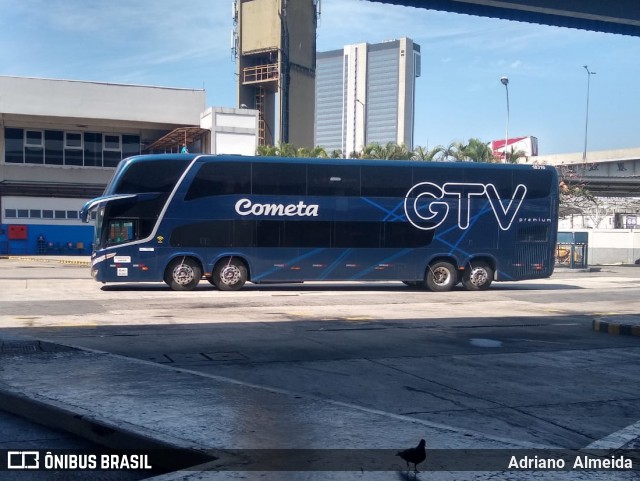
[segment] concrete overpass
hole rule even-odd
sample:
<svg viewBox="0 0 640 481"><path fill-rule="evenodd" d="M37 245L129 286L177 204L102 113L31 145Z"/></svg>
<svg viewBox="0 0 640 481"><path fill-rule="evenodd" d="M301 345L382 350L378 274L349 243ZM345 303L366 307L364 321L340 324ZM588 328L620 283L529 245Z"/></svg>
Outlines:
<svg viewBox="0 0 640 481"><path fill-rule="evenodd" d="M600 196L613 197L640 197L640 147L625 149L587 152L586 162L583 158L583 152L576 153L530 157L526 163L535 163L555 166L561 178L570 186L583 185L593 193Z"/></svg>
<svg viewBox="0 0 640 481"><path fill-rule="evenodd" d="M380 3L393 4L442 11L511 20L532 23L573 28L634 36L640 36L640 8L637 0L615 0L609 1L595 0L432 0L370 0Z"/></svg>

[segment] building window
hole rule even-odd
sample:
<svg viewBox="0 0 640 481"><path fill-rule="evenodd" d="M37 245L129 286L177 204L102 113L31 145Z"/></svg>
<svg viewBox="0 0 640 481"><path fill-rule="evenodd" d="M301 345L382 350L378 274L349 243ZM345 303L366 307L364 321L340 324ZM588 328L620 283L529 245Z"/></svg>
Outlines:
<svg viewBox="0 0 640 481"><path fill-rule="evenodd" d="M40 164L44 164L44 131L38 130L24 130L24 155L25 163Z"/></svg>
<svg viewBox="0 0 640 481"><path fill-rule="evenodd" d="M103 163L102 158L102 153L103 135L100 133L85 132L84 135L84 165L89 166L102 167Z"/></svg>
<svg viewBox="0 0 640 481"><path fill-rule="evenodd" d="M54 218L54 214L53 210L43 210L42 213L43 215L41 216L45 219L52 219Z"/></svg>
<svg viewBox="0 0 640 481"><path fill-rule="evenodd" d="M55 219L66 219L66 211L64 210L56 210L54 211L55 217Z"/></svg>
<svg viewBox="0 0 640 481"><path fill-rule="evenodd" d="M42 216L42 211L38 209L31 209L29 212L29 217L32 218L41 218Z"/></svg>
<svg viewBox="0 0 640 481"><path fill-rule="evenodd" d="M45 133L45 164L50 165L63 165L64 161L64 131L53 131L47 130Z"/></svg>
<svg viewBox="0 0 640 481"><path fill-rule="evenodd" d="M119 163L122 158L122 139L120 135L109 134L105 134L103 137L104 141L103 146L103 163L105 167L115 167Z"/></svg>
<svg viewBox="0 0 640 481"><path fill-rule="evenodd" d="M104 136L104 148L103 146L104 151L115 151L120 152L122 149L121 143L122 144L120 135L106 134Z"/></svg>
<svg viewBox="0 0 640 481"><path fill-rule="evenodd" d="M36 147L43 148L43 131L39 130L25 130L24 138L25 142L25 147Z"/></svg>
<svg viewBox="0 0 640 481"><path fill-rule="evenodd" d="M140 136L136 135L122 135L122 158L131 157L129 156L138 155L141 153L140 140Z"/></svg>
<svg viewBox="0 0 640 481"><path fill-rule="evenodd" d="M15 209L5 209L5 218L17 218L17 210Z"/></svg>
<svg viewBox="0 0 640 481"><path fill-rule="evenodd" d="M82 133L76 132L65 132L65 149L83 149L83 140Z"/></svg>
<svg viewBox="0 0 640 481"><path fill-rule="evenodd" d="M83 166L83 149L82 134L77 132L65 132L64 161L66 165Z"/></svg>
<svg viewBox="0 0 640 481"><path fill-rule="evenodd" d="M5 128L4 132L5 134L5 162L10 163L24 163L24 133L23 129Z"/></svg>
<svg viewBox="0 0 640 481"><path fill-rule="evenodd" d="M4 131L5 141L5 151L4 162L9 163L20 163L81 166L92 167L116 167L123 157L141 154L140 135L112 134L85 132L11 128L7 127Z"/></svg>

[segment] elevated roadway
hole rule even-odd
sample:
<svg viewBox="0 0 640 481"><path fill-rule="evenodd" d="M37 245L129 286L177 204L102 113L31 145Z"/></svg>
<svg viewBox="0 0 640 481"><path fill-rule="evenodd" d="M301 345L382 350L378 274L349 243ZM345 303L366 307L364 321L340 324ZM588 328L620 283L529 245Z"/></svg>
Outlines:
<svg viewBox="0 0 640 481"><path fill-rule="evenodd" d="M575 153L530 157L526 163L535 163L555 166L564 182L570 186L575 185L584 185L594 194L610 197L640 197L640 148L588 152L585 160L582 153Z"/></svg>
<svg viewBox="0 0 640 481"><path fill-rule="evenodd" d="M511 20L555 26L567 27L601 32L636 36L640 36L640 9L637 0L618 0L609 2L598 0L485 0L370 0L380 3L393 4L442 11Z"/></svg>

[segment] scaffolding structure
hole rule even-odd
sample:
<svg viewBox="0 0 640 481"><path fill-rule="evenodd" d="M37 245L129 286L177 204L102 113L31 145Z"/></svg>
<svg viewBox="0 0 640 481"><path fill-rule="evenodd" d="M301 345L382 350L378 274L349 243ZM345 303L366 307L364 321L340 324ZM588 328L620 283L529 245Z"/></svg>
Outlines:
<svg viewBox="0 0 640 481"><path fill-rule="evenodd" d="M279 71L277 63L261 65L243 68L243 79L242 81L244 85L266 82L277 81L279 77Z"/></svg>

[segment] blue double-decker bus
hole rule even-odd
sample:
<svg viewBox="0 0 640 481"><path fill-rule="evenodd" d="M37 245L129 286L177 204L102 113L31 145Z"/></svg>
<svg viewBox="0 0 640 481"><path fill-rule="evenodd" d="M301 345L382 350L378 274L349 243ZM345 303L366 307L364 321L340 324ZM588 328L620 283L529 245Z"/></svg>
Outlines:
<svg viewBox="0 0 640 481"><path fill-rule="evenodd" d="M395 280L434 291L448 291L460 282L468 290L485 290L494 282L548 277L553 273L559 196L555 168L494 164L326 159L309 159L179 154L138 156L121 161L103 196L86 203L80 215L87 222L96 209L91 275L100 283L165 281L173 290L193 290L203 277L221 290L239 290L246 282L359 281Z"/></svg>

